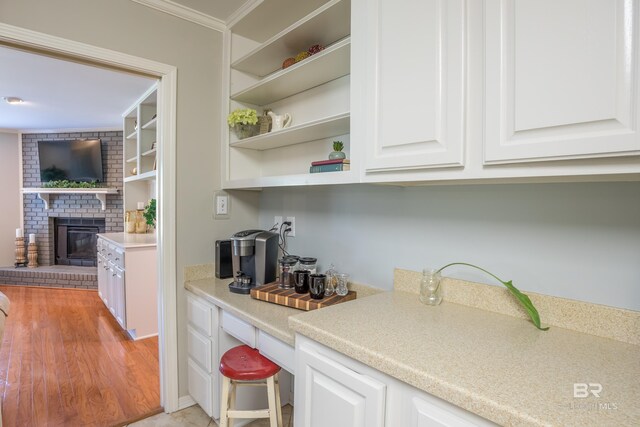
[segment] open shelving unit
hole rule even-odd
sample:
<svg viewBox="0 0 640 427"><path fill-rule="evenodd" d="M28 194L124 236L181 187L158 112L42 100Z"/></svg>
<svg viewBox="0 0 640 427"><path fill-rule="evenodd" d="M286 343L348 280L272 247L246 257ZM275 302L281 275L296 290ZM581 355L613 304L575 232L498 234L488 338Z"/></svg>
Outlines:
<svg viewBox="0 0 640 427"><path fill-rule="evenodd" d="M331 149L331 138L337 138L345 142L345 151L349 157L350 114L351 0L312 0L301 2L286 0L272 0L257 4L235 23L231 27L228 50L229 71L228 76L229 100L227 114L238 108L255 108L261 115L265 109L278 114L290 113L293 119L293 127L239 140L225 127L222 140L228 141L223 159L223 187L229 189L242 189L290 185L315 185L357 182L356 174L351 171L311 174L302 172L308 170L312 161L326 159ZM324 45L324 50L282 70L283 61L316 44ZM356 169L352 158L351 167Z"/></svg>
<svg viewBox="0 0 640 427"><path fill-rule="evenodd" d="M152 145L157 142L157 85L154 85L133 105L123 114L123 123L125 137L123 155L124 187L124 202L125 210L135 210L138 202L146 202L151 198L155 198L156 176L155 164L156 158L156 148Z"/></svg>

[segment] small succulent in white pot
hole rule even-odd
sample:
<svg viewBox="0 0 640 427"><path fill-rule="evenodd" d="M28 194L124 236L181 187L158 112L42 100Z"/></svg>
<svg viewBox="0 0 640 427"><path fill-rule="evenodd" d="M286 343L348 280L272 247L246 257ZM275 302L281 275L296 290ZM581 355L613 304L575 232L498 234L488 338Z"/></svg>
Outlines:
<svg viewBox="0 0 640 427"><path fill-rule="evenodd" d="M346 154L342 151L344 147L344 145L342 141L333 141L333 151L329 154L329 158L330 160L339 159L344 159L346 158Z"/></svg>

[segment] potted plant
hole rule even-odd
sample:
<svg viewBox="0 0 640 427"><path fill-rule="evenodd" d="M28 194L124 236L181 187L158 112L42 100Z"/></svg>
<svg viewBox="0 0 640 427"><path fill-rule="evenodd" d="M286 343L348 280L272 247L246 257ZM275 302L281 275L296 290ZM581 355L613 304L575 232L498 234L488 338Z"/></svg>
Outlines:
<svg viewBox="0 0 640 427"><path fill-rule="evenodd" d="M259 132L258 118L256 110L248 108L246 109L237 109L230 113L227 119L228 124L234 131L238 139L242 139L257 135Z"/></svg>
<svg viewBox="0 0 640 427"><path fill-rule="evenodd" d="M144 210L143 215L146 221L146 224L150 227L155 227L156 223L156 200L157 199L153 198L149 201L149 204L145 206Z"/></svg>
<svg viewBox="0 0 640 427"><path fill-rule="evenodd" d="M333 141L333 149L334 151L329 154L329 158L330 160L339 159L344 159L346 158L346 154L342 151L344 147L344 145L342 141Z"/></svg>

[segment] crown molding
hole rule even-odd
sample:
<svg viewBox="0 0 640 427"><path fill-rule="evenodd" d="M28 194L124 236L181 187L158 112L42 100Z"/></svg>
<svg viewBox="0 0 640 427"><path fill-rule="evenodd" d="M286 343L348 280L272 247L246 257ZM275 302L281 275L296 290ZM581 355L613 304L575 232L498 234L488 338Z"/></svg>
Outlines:
<svg viewBox="0 0 640 427"><path fill-rule="evenodd" d="M196 24L218 31L223 32L227 29L225 22L219 19L182 5L176 3L170 0L132 0L132 1L140 4L160 11Z"/></svg>
<svg viewBox="0 0 640 427"><path fill-rule="evenodd" d="M1 128L0 129L0 133L9 134L19 134L21 131L17 129Z"/></svg>

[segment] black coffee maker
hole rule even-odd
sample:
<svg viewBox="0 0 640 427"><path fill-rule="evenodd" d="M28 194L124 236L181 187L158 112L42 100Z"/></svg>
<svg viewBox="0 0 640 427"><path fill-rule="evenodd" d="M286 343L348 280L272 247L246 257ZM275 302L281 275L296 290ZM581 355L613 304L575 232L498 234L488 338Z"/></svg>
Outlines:
<svg viewBox="0 0 640 427"><path fill-rule="evenodd" d="M260 230L246 230L235 233L231 238L233 271L235 272L235 281L229 284L229 288L231 292L249 295L251 288L275 281L277 272L278 242L279 237L277 233Z"/></svg>

